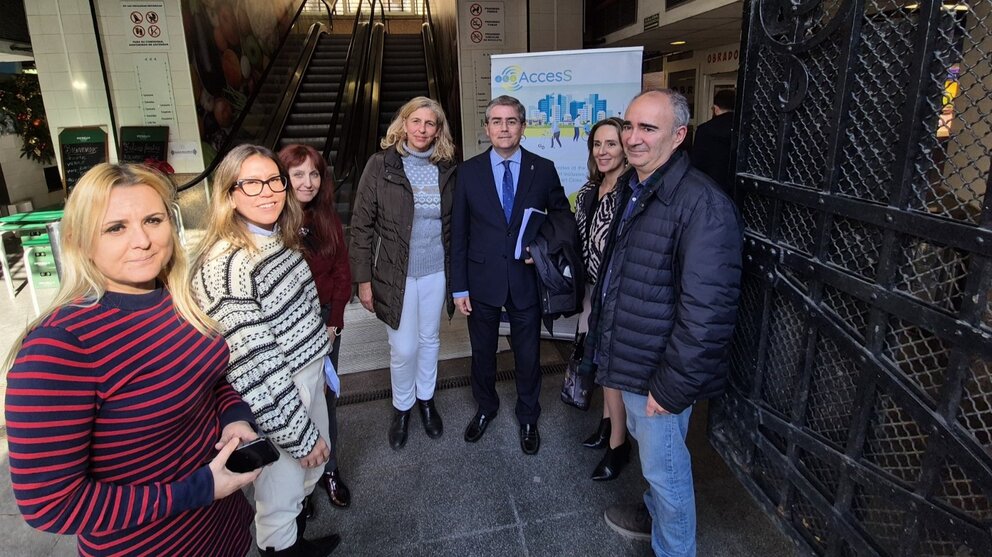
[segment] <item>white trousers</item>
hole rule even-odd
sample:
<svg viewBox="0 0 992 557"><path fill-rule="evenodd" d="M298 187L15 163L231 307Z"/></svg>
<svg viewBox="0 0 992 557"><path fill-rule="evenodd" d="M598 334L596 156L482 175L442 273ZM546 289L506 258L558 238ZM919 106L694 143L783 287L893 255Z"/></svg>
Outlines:
<svg viewBox="0 0 992 557"><path fill-rule="evenodd" d="M307 469L303 468L298 460L279 447L280 457L275 463L265 467L254 483L254 494L256 502L255 524L257 545L263 549L270 547L280 551L294 545L297 537L296 518L301 511L304 498L311 493L323 471L323 466ZM310 418L316 425L320 436L329 446L328 417L324 388L323 356L310 363L296 373L293 379L303 404L308 410Z"/></svg>
<svg viewBox="0 0 992 557"><path fill-rule="evenodd" d="M390 367L393 398L393 406L400 411L410 410L414 405L417 399L426 400L433 398L437 376L437 366L440 343L439 329L446 288L444 271L418 278L407 278L399 329L386 326L390 349Z"/></svg>

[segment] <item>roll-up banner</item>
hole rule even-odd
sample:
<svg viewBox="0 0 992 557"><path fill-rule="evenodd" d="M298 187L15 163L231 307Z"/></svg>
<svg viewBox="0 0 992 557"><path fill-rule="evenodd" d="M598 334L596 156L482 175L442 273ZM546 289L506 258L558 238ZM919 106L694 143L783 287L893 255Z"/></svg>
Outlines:
<svg viewBox="0 0 992 557"><path fill-rule="evenodd" d="M554 162L570 200L574 203L575 194L587 180L588 139L589 131L596 122L611 116L622 117L631 99L641 91L642 47L618 48L495 55L491 56L492 98L502 95L514 96L525 106L527 123L522 145L526 149Z"/></svg>

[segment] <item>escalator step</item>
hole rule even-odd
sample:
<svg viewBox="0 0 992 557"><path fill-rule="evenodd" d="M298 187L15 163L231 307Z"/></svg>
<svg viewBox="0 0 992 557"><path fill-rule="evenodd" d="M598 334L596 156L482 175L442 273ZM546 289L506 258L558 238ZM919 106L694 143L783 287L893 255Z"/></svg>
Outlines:
<svg viewBox="0 0 992 557"><path fill-rule="evenodd" d="M297 112L294 110L287 119L287 125L319 125L330 126L333 115L332 113L317 113Z"/></svg>
<svg viewBox="0 0 992 557"><path fill-rule="evenodd" d="M291 125L286 125L283 130L283 135L289 137L317 137L326 138L328 130L328 125L293 124Z"/></svg>
<svg viewBox="0 0 992 557"><path fill-rule="evenodd" d="M326 113L331 116L336 107L336 103L306 103L298 102L294 104L291 116L294 114L322 114Z"/></svg>
<svg viewBox="0 0 992 557"><path fill-rule="evenodd" d="M328 102L333 103L338 92L332 88L332 90L320 91L312 91L300 92L296 97L297 102Z"/></svg>

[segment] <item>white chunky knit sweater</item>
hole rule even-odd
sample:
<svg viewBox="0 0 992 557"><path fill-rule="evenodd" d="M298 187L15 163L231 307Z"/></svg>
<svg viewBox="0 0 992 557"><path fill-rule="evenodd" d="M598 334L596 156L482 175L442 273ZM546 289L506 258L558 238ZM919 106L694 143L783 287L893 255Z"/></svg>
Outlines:
<svg viewBox="0 0 992 557"><path fill-rule="evenodd" d="M328 354L331 346L326 329L320 319L317 292L307 264L300 253L285 247L277 236L267 237L251 234L259 251L255 253L220 242L211 249L206 261L193 278L194 297L206 313L219 322L230 349L230 361L227 374L228 381L251 407L258 425L269 438L296 458L302 458L311 452L318 438L318 431L302 402L292 376L311 362ZM322 396L323 380L315 387L314 396Z"/></svg>

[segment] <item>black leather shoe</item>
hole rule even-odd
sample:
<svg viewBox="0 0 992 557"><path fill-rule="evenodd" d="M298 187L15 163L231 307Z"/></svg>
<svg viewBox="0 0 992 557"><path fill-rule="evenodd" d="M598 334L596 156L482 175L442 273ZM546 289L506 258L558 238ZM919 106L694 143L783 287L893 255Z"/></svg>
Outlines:
<svg viewBox="0 0 992 557"><path fill-rule="evenodd" d="M296 540L292 546L281 550L276 550L272 547L264 548L258 548L259 554L263 557L325 557L331 554L339 544L341 539L339 535L335 534L311 540L307 540L303 538L301 533L298 531Z"/></svg>
<svg viewBox="0 0 992 557"><path fill-rule="evenodd" d="M432 439L437 439L443 434L443 422L434 405L433 398L428 400L418 400L418 404L422 421L426 434Z"/></svg>
<svg viewBox="0 0 992 557"><path fill-rule="evenodd" d="M540 435L538 429L537 424L524 424L520 426L520 441L522 450L524 454L531 455L537 454L540 447Z"/></svg>
<svg viewBox="0 0 992 557"><path fill-rule="evenodd" d="M408 435L408 429L411 410L401 411L394 408L394 412L391 424L389 430L389 442L391 447L395 450L401 449L406 443Z"/></svg>
<svg viewBox="0 0 992 557"><path fill-rule="evenodd" d="M307 497L304 500L302 512L305 521L312 519L315 515L316 504L314 499L316 495L316 490Z"/></svg>
<svg viewBox="0 0 992 557"><path fill-rule="evenodd" d="M476 442L482 437L491 421L495 418L495 414L491 415L486 415L478 411L468 424L464 436L466 442Z"/></svg>
<svg viewBox="0 0 992 557"><path fill-rule="evenodd" d="M631 447L630 440L625 440L622 444L615 448L609 448L594 470L591 477L595 481L607 481L616 479L624 467L629 462Z"/></svg>
<svg viewBox="0 0 992 557"><path fill-rule="evenodd" d="M334 469L333 471L323 474L320 481L327 494L332 505L341 508L346 508L350 506L350 490L344 482L338 469Z"/></svg>
<svg viewBox="0 0 992 557"><path fill-rule="evenodd" d="M611 418L603 418L600 422L597 430L582 442L582 446L592 449L603 449L609 447L609 439L611 431Z"/></svg>

